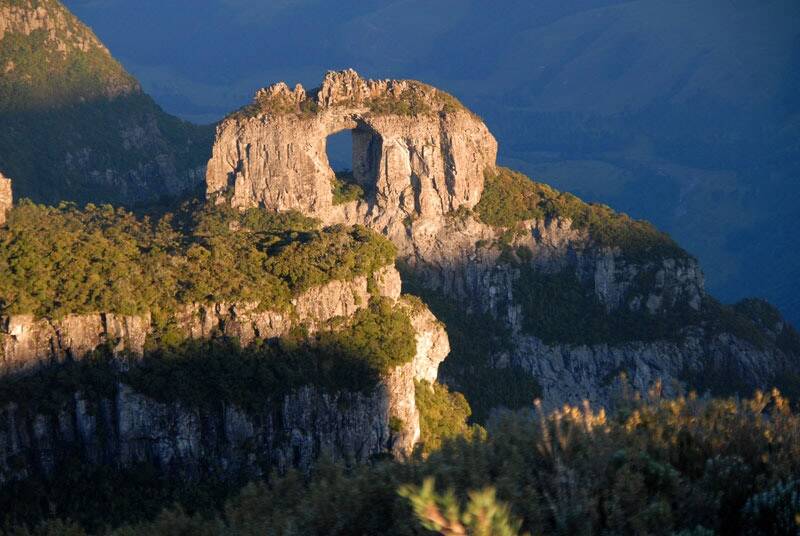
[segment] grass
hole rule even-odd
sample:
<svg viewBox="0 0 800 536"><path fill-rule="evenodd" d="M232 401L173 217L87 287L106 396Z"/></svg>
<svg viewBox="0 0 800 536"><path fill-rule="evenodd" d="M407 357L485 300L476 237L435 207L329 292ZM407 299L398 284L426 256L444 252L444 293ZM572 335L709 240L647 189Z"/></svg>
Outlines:
<svg viewBox="0 0 800 536"><path fill-rule="evenodd" d="M450 94L418 81L408 80L408 87L399 94L386 94L372 97L363 102L353 102L341 103L336 106L366 107L373 115L395 115L408 117L423 116L441 113L454 113L458 111L468 111L459 100ZM253 102L234 113L229 117L242 119L262 114L279 115L294 114L304 116L316 114L321 110L312 93L299 103L286 94L266 95L257 95Z"/></svg>

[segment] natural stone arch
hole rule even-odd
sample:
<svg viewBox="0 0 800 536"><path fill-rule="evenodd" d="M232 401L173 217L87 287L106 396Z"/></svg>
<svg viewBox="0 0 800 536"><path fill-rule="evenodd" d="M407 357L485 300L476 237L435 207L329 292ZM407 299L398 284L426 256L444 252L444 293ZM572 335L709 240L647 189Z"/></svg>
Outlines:
<svg viewBox="0 0 800 536"><path fill-rule="evenodd" d="M327 73L321 87L307 94L299 84L292 91L283 82L258 91L254 104L230 116L220 125L207 173L207 196L237 207L261 206L273 210L297 210L327 222L360 222L384 229L398 225L409 218L438 218L461 207L471 208L479 201L483 186L484 171L495 166L497 144L481 120L447 94L419 82L390 80L378 81L361 79L353 70ZM347 129L354 131L354 176L371 194L366 200L333 206L330 182L333 175L325 150L326 136Z"/></svg>

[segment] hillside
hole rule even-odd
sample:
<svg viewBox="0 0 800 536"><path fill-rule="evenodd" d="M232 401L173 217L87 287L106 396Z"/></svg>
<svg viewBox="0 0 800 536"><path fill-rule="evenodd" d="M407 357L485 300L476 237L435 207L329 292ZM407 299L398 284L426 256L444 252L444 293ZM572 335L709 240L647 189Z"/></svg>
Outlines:
<svg viewBox="0 0 800 536"><path fill-rule="evenodd" d="M418 381L435 383L439 364L450 350L444 328L421 301L401 295L400 276L394 267L395 249L388 240L362 227L320 227L316 221L297 215L188 206L155 222L106 205L46 207L25 202L13 209L0 235L0 426L0 503L10 516L25 519L24 508L37 512L37 500L20 506L10 489L44 485L67 474L91 474L104 465L122 472L144 465L158 469L159 478L228 482L247 481L280 469L311 467L319 457L363 463L376 456L409 456L420 437L420 411L415 401ZM99 486L110 482L97 476Z"/></svg>
<svg viewBox="0 0 800 536"><path fill-rule="evenodd" d="M274 4L201 0L192 12L154 0L134 4L72 0L67 2L119 52L161 104L182 117L218 118L246 102L262 80L292 80L312 86L323 69L352 66L368 76L417 77L455 94L483 118L501 143L500 163L588 201L600 202L658 225L701 261L707 272L709 288L725 302L757 294L771 300L795 324L800 323L798 234L786 230L785 222L797 221L800 204L799 101L800 7L793 0L689 1L649 0L571 0L503 1L503 9L478 1L438 2L387 0L371 3L343 0L335 11L319 0ZM138 36L155 31L158 38L143 44ZM230 24L215 24L224 17Z"/></svg>
<svg viewBox="0 0 800 536"><path fill-rule="evenodd" d="M3 72L0 82L0 120L4 127L0 133L0 171L14 179L17 196L52 203L66 200L132 204L177 196L195 188L201 178L210 142L211 128L194 126L163 112L113 57L97 37L57 0L3 0L0 4L0 62Z"/></svg>
<svg viewBox="0 0 800 536"><path fill-rule="evenodd" d="M538 392L549 405L585 400L609 406L622 387L645 391L659 381L671 395L687 386L727 394L778 384L794 390L800 358L800 336L771 306L754 301L731 307L721 305L705 290L704 277L696 259L651 225L560 192L496 164L497 142L478 116L414 81L362 79L354 70L327 73L320 87L306 91L300 84L291 90L281 82L258 91L254 104L232 114L220 124L207 173L207 199L240 208L260 207L269 211L297 210L328 223L360 224L386 235L395 244L405 283L426 300L444 321L460 327L451 356L442 366L442 376L452 388L464 392L477 414L485 418L494 406L528 405L531 392ZM353 140L353 171L349 181L360 188L364 195L341 199L334 196L340 180L329 166L325 150L327 136L350 130ZM415 108L408 108L409 94L414 94ZM475 323L484 329L461 328Z"/></svg>

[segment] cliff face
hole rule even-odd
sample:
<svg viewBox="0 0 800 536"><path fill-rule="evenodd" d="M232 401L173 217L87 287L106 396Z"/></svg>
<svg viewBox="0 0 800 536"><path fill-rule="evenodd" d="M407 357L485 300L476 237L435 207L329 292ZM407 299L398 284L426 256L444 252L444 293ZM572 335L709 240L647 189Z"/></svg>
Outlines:
<svg viewBox="0 0 800 536"><path fill-rule="evenodd" d="M362 80L354 71L328 73L320 88L308 95L300 85L292 91L282 82L259 92L253 105L231 116L220 124L206 177L208 195L221 201L227 195L234 207L260 206L272 210L297 210L329 222L364 222L393 233L404 233L404 220L410 218L437 219L459 207L471 208L478 202L483 185L484 168L494 165L497 149L495 141L483 123L448 95L418 82ZM366 199L334 206L331 185L334 175L326 157L326 137L342 130L353 130L353 179L366 190Z"/></svg>
<svg viewBox="0 0 800 536"><path fill-rule="evenodd" d="M146 461L173 475L190 478L213 475L255 477L273 468L308 467L321 453L346 462L365 461L372 456L388 452L398 456L408 455L419 437L419 416L414 397L414 380L435 377L438 366L450 350L446 333L427 308L413 306L400 296L400 276L392 266L375 273L373 292L395 302L407 312L415 333L416 353L413 360L390 371L368 392L330 392L309 384L284 396L265 399L260 409L246 411L228 402L212 405L213 409L195 407L181 402L161 402L143 395L120 381L114 386L112 395L94 399L79 391L56 412L33 411L23 399L5 406L0 417L0 481L52 474L75 451L83 462L123 467ZM21 374L50 362L79 359L101 344L111 343L115 352L141 356L146 338L152 329L150 316L130 317L99 314L67 317L56 322L17 316L3 319L2 335L5 374ZM348 282L334 281L300 295L293 303L293 313L260 311L256 304L219 304L209 307L189 306L178 315L180 329L190 338L208 338L211 334L238 337L244 346L255 338L270 339L286 334L292 327L302 325L311 332L335 317L350 317L369 303L370 293L366 276Z"/></svg>
<svg viewBox="0 0 800 536"><path fill-rule="evenodd" d="M12 183L11 179L6 178L0 172L0 225L4 224L6 220L8 210L12 208L13 204Z"/></svg>
<svg viewBox="0 0 800 536"><path fill-rule="evenodd" d="M139 84L115 59L89 28L84 25L58 0L0 1L0 116L6 135L0 137L0 169L15 178L18 194L42 202L56 203L62 200L123 203L150 201L183 193L201 184L210 145L211 129L188 124L163 112L142 90Z"/></svg>
<svg viewBox="0 0 800 536"><path fill-rule="evenodd" d="M207 186L209 198L238 207L262 206L270 210L297 209L330 222L362 223L388 236L398 246L399 258L417 284L475 313L486 313L509 333L510 350L498 349L490 359L492 367L524 369L539 381L547 404L586 400L609 405L620 385L613 379L623 371L634 388L645 390L660 382L668 392L694 383L689 379L715 366L730 371L743 390L769 386L786 366L797 366L800 357L784 352L772 344L761 346L730 332L715 330L690 319L708 314L703 275L695 260L686 255L635 256L618 247L603 244L585 228L574 225L568 217L551 216L525 222L511 231L484 224L473 210L481 198L485 173L494 173L497 143L480 120L445 95L415 81L362 81L354 71L327 74L321 87L309 93L278 84L260 91L252 105L222 121L208 167ZM532 327L526 276L547 277L562 273L574 274L580 287L566 290L589 294L600 306L597 315L628 315L660 327L669 322L684 322L667 336L649 336L646 329L626 338L612 336L606 341L560 341ZM331 204L331 180L334 175L325 156L325 136L343 129L353 129L353 176L366 192L365 198L337 205ZM555 315L567 305L557 294L550 297Z"/></svg>

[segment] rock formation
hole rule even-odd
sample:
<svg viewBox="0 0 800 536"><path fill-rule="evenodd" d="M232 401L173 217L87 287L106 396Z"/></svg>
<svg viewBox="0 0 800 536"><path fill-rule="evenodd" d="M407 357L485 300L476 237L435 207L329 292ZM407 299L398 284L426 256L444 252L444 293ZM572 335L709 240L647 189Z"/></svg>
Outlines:
<svg viewBox="0 0 800 536"><path fill-rule="evenodd" d="M485 168L493 166L496 156L496 142L482 122L450 96L429 86L413 81L366 81L351 70L328 73L320 88L309 94L299 85L292 91L283 82L259 91L253 105L231 116L217 128L217 138L207 172L207 194L221 202L226 195L234 207L260 206L272 210L297 210L329 222L367 222L373 227L403 233L406 219L436 220L460 207L471 208L478 202L483 186ZM326 137L342 130L353 130L353 179L365 188L367 199L342 205L333 205L331 182L334 176L326 155Z"/></svg>
<svg viewBox="0 0 800 536"><path fill-rule="evenodd" d="M523 369L539 380L546 403L555 404L585 400L609 405L618 386L613 378L622 371L635 388L643 391L660 382L669 393L687 384L687 378L713 365L733 372L744 389L769 386L787 366L797 368L800 358L771 344L764 346L729 332L719 332L688 321L691 316L705 314L707 300L702 272L693 258L684 254L641 259L627 254L619 247L605 245L566 217L558 216L528 221L512 231L486 225L471 211L481 199L485 173L495 173L497 144L484 124L449 95L416 81L363 80L353 71L329 72L318 89L307 92L299 85L293 90L281 82L259 91L253 103L221 122L207 170L208 199L241 208L259 206L269 210L297 210L330 223L362 223L388 236L398 247L400 261L423 287L460 304L466 311L488 314L510 332L511 350L498 351L491 359L493 367ZM686 324L670 339L592 343L545 343L537 333L525 329L525 315L517 287L525 271L551 275L565 269L575 273L582 286L591 291L608 314L636 314L648 319L686 317ZM332 172L325 153L326 136L348 128L353 134L353 179L364 189L365 197L334 205L331 192ZM528 251L523 257L513 254L521 247Z"/></svg>
<svg viewBox="0 0 800 536"><path fill-rule="evenodd" d="M400 296L400 276L393 267L388 266L373 275L374 287L368 290L368 279L362 276L348 282L334 281L306 292L293 301L293 314L261 310L256 304L218 304L211 306L191 305L178 314L180 329L190 338L207 338L213 334L237 338L246 345L256 337L267 340L286 334L293 326L302 325L311 332L332 318L352 316L369 302L370 290L406 309L415 333L416 353L412 361L393 370L370 392L329 392L309 384L282 397L266 399L259 411L246 411L226 401L211 409L158 401L138 393L125 383L116 383L113 396L94 399L77 390L72 401L55 413L32 411L24 399L0 408L0 482L37 475L51 475L76 449L83 462L123 468L146 461L177 477L196 478L209 475L254 478L276 468L282 471L291 466L305 469L323 453L334 459L350 462L366 461L372 456L391 452L398 456L409 455L419 436L419 415L415 402L415 380L435 378L439 364L449 352L448 336L427 308ZM112 344L115 353L140 355L152 327L150 316L126 317L100 313L93 315L72 315L57 321L36 320L29 316L10 316L0 320L0 351L5 375L30 373L35 367L67 360L78 360L102 344Z"/></svg>
<svg viewBox="0 0 800 536"><path fill-rule="evenodd" d="M6 220L8 211L12 208L13 204L12 182L11 179L4 177L0 172L0 225L4 224Z"/></svg>

